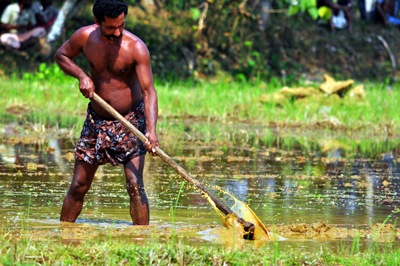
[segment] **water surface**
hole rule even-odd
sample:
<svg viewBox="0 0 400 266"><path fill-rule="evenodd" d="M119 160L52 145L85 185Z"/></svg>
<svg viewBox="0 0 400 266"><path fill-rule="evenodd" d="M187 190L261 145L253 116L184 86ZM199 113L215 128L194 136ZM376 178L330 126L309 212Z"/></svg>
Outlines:
<svg viewBox="0 0 400 266"><path fill-rule="evenodd" d="M232 200L216 188L222 188L248 204L267 226L277 225L306 224L310 226L321 221L335 228L355 229L368 229L372 223L381 223L400 206L400 190L399 168L400 156L400 144L395 140L356 140L348 138L322 137L286 137L270 135L255 142L247 141L234 141L170 140L161 138L162 149L229 205ZM61 233L66 228L58 221L63 200L71 182L74 162L73 153L75 139L16 136L4 134L0 139L0 226L7 229L28 228L49 237L72 239L99 238L110 235L131 241L141 241L156 236L159 241L168 241L173 230L192 245L210 243L220 245L206 232L221 226L220 219L207 200L187 184L183 188L175 211L171 216L171 208L175 206L180 187L183 179L159 158L147 156L144 177L145 185L150 204L150 228L133 231L128 208L129 200L125 187L125 179L122 167L101 166L85 199L84 207L75 225L71 225L74 231ZM352 236L324 239L310 236L285 239L285 246L318 246L322 243L335 247L342 241L352 242ZM387 222L393 224L400 215L394 214ZM369 241L368 235L363 240Z"/></svg>

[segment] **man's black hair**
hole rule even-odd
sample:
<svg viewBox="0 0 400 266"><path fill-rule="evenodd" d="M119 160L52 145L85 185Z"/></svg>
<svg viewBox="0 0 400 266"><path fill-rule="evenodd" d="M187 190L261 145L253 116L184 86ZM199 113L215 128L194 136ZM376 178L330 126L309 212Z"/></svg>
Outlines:
<svg viewBox="0 0 400 266"><path fill-rule="evenodd" d="M104 21L106 16L110 18L116 18L123 13L127 16L128 10L128 6L125 0L95 0L93 7L93 13L96 18L100 23Z"/></svg>

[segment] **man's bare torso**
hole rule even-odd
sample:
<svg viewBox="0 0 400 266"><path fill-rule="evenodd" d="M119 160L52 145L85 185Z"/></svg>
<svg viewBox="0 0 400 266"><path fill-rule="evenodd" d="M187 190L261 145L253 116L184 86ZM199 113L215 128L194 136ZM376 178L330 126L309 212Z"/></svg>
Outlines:
<svg viewBox="0 0 400 266"><path fill-rule="evenodd" d="M89 64L91 78L95 86L95 92L115 109L124 116L128 111L139 102L142 96L135 68L135 54L134 43L140 41L137 37L125 30L121 39L117 41L107 44L102 41L100 30L97 25L92 25L85 28L82 35L87 39L83 48L83 52ZM95 102L93 100L91 104L94 111L101 117L107 119L113 118Z"/></svg>

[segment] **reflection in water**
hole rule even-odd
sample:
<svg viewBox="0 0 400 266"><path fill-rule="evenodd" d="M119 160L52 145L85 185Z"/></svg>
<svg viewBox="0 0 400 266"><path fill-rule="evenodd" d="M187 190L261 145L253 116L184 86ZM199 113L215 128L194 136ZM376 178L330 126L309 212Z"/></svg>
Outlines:
<svg viewBox="0 0 400 266"><path fill-rule="evenodd" d="M318 141L299 139L271 139L253 147L247 144L229 143L220 144L196 141L175 143L171 147L166 140L163 149L202 183L209 187L219 186L250 206L263 222L270 225L311 224L322 221L332 226L359 227L382 221L400 206L400 170L398 164L400 152L400 144L386 142L378 145L375 141L355 143L350 140ZM1 206L0 227L21 228L21 223L28 222L30 227L43 230L52 226L59 228L59 215L63 199L68 189L72 175L74 142L67 139L50 139L14 138L5 136L0 139L0 190ZM83 210L77 221L98 228L105 228L111 224L126 226L130 225L129 199L125 189L123 169L107 165L99 168L90 190L85 198ZM174 206L182 179L160 159L148 156L144 176L145 184L150 203L151 225L171 227L172 219L170 209ZM212 226L220 225L219 218L205 198L186 185L174 214L174 228L186 228L200 226L205 230ZM233 202L229 196L216 192L230 206ZM395 222L390 218L389 223Z"/></svg>

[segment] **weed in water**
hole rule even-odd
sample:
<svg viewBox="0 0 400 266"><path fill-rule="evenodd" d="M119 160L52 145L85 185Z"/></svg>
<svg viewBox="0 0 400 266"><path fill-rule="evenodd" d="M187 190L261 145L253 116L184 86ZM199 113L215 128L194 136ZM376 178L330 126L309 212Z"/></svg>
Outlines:
<svg viewBox="0 0 400 266"><path fill-rule="evenodd" d="M176 199L175 206L172 205L171 207L171 211L172 227L172 234L174 240L174 230L175 214L176 210L180 195L183 189L183 187L185 183L185 182L184 180L181 184L178 194Z"/></svg>
<svg viewBox="0 0 400 266"><path fill-rule="evenodd" d="M115 220L113 220L110 232L109 241L111 242L112 235L114 226Z"/></svg>
<svg viewBox="0 0 400 266"><path fill-rule="evenodd" d="M357 248L359 253L359 247L358 245L360 237L358 231L357 231L354 237L351 250L351 256L354 256L354 253L357 246Z"/></svg>
<svg viewBox="0 0 400 266"><path fill-rule="evenodd" d="M29 229L29 218L30 214L31 200L31 194L29 194L28 210L27 217L27 229Z"/></svg>

